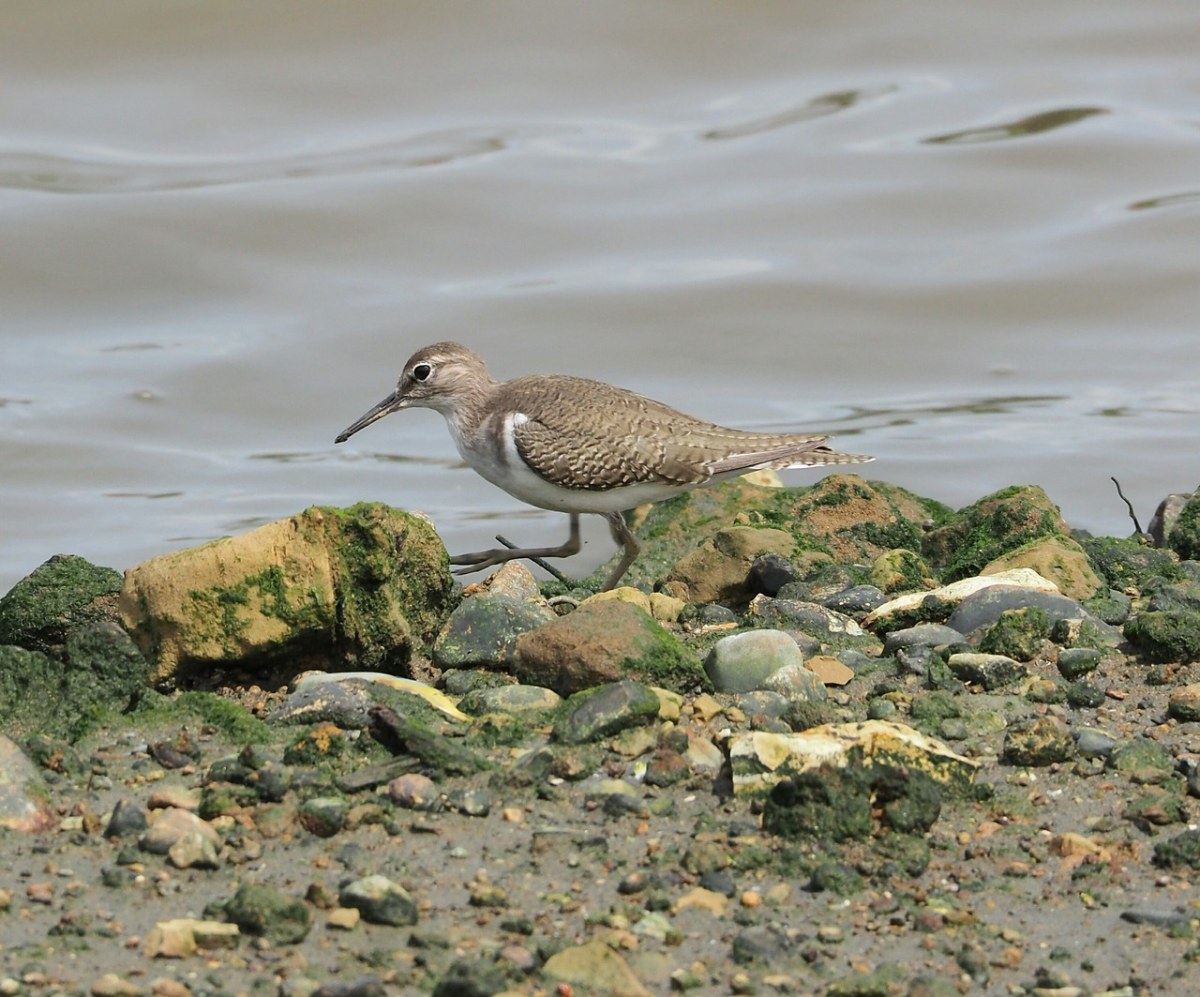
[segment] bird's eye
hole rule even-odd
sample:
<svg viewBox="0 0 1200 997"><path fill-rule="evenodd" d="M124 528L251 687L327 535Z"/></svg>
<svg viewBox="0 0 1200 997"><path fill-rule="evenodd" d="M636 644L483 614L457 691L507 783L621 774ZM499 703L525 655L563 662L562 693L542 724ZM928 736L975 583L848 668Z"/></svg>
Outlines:
<svg viewBox="0 0 1200 997"><path fill-rule="evenodd" d="M428 363L423 362L414 366L412 372L412 377L415 382L423 382L428 379L432 372L432 366Z"/></svg>

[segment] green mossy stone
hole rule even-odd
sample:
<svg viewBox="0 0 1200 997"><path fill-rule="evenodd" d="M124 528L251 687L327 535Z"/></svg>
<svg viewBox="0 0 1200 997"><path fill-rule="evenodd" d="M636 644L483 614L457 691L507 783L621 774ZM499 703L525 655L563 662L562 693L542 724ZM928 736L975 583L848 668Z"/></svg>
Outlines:
<svg viewBox="0 0 1200 997"><path fill-rule="evenodd" d="M981 653L1004 655L1019 661L1030 661L1037 656L1051 629L1049 618L1045 610L1033 606L1004 611L984 636L979 645Z"/></svg>
<svg viewBox="0 0 1200 997"><path fill-rule="evenodd" d="M310 911L302 900L292 897L271 886L254 884L247 884L240 887L233 896L223 902L213 905L214 910L223 914L231 922L248 934L263 937L275 945L299 944L308 934L311 918Z"/></svg>
<svg viewBox="0 0 1200 997"><path fill-rule="evenodd" d="M1185 576L1175 556L1169 551L1150 547L1138 539L1104 537L1085 540L1082 545L1095 569L1107 582L1110 587L1119 591L1129 588L1145 588L1151 579L1178 580Z"/></svg>
<svg viewBox="0 0 1200 997"><path fill-rule="evenodd" d="M1180 610L1142 612L1129 620L1124 627L1124 635L1138 647L1146 659L1152 662L1191 662L1200 658L1200 612Z"/></svg>
<svg viewBox="0 0 1200 997"><path fill-rule="evenodd" d="M18 583L0 599L0 645L11 645L53 654L60 654L70 632L86 624L116 619L116 600L122 584L122 574L111 568L95 566L80 556L54 555Z"/></svg>
<svg viewBox="0 0 1200 997"><path fill-rule="evenodd" d="M944 583L979 574L989 562L1044 537L1069 536L1069 530L1057 507L1040 487L1029 485L1009 487L985 497L958 512L949 523L931 531L924 536L920 549L938 571Z"/></svg>
<svg viewBox="0 0 1200 997"><path fill-rule="evenodd" d="M129 710L144 690L148 681L149 667L127 634L113 622L102 621L81 625L67 637L62 661L37 651L10 646L0 647L0 731L10 737L24 738L36 735L60 737L74 743L107 719Z"/></svg>
<svg viewBox="0 0 1200 997"><path fill-rule="evenodd" d="M1167 539L1167 545L1183 559L1192 560L1200 560L1200 489L1197 489L1181 511Z"/></svg>

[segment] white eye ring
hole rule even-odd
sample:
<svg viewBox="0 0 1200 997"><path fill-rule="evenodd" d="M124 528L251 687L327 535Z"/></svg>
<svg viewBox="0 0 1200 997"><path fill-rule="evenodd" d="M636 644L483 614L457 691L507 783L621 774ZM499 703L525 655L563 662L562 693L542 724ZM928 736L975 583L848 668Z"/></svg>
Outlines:
<svg viewBox="0 0 1200 997"><path fill-rule="evenodd" d="M427 380L432 373L433 367L428 363L423 362L414 366L412 372L412 377L414 381L423 382Z"/></svg>

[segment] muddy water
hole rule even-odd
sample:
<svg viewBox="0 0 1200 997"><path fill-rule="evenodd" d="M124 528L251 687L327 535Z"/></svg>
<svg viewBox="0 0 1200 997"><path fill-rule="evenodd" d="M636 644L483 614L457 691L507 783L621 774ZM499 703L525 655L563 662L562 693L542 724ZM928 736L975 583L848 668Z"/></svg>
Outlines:
<svg viewBox="0 0 1200 997"><path fill-rule="evenodd" d="M50 4L12 0L0 10L0 592L56 550L119 566L320 504L378 498L431 513L452 549L487 547L495 530L538 545L566 535L560 517L524 508L459 466L439 416L424 411L396 416L335 449L332 436L388 390L406 355L428 341L459 338L489 358L497 376L556 370L610 379L735 427L834 431L842 446L879 455L871 473L957 505L1015 481L1043 483L1075 526L1126 534L1130 525L1107 477L1119 476L1145 521L1161 494L1198 485L1200 73L1191 5L1100 0L1002 4L455 3L310 2ZM591 531L584 567L611 551L602 523Z"/></svg>

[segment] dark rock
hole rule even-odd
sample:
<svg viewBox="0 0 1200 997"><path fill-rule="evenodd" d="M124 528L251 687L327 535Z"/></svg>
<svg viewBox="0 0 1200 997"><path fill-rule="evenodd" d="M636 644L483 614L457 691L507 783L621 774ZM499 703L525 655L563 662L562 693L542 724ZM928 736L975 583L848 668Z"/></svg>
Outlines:
<svg viewBox="0 0 1200 997"><path fill-rule="evenodd" d="M12 645L53 655L60 655L70 633L79 627L102 621L115 622L117 597L122 583L122 574L111 568L99 567L78 556L61 554L53 556L20 581L0 599L0 645Z"/></svg>
<svg viewBox="0 0 1200 997"><path fill-rule="evenodd" d="M790 702L786 697L778 693L767 690L755 690L736 698L736 703L747 715L752 717L758 715L775 719L782 718L789 708Z"/></svg>
<svg viewBox="0 0 1200 997"><path fill-rule="evenodd" d="M370 735L395 754L410 754L419 758L433 771L449 775L469 775L487 768L489 763L465 746L430 729L421 723L399 714L389 707L380 705L370 708Z"/></svg>
<svg viewBox="0 0 1200 997"><path fill-rule="evenodd" d="M375 701L370 689L370 683L360 681L306 683L291 693L267 718L267 722L273 724L307 724L329 722L346 729L365 727L369 722L369 710Z"/></svg>
<svg viewBox="0 0 1200 997"><path fill-rule="evenodd" d="M795 566L784 556L774 553L767 553L756 558L750 566L749 581L752 591L774 597L785 584L798 580L799 574Z"/></svg>
<svg viewBox="0 0 1200 997"><path fill-rule="evenodd" d="M652 723L657 717L660 706L658 698L650 688L635 682L627 680L610 684L590 692L575 695L565 702L561 717L554 727L554 737L565 744L581 744L612 735L631 727Z"/></svg>
<svg viewBox="0 0 1200 997"><path fill-rule="evenodd" d="M331 837L340 831L345 824L348 806L345 800L337 797L315 797L304 801L300 806L297 813L297 821L309 832L321 838Z"/></svg>
<svg viewBox="0 0 1200 997"><path fill-rule="evenodd" d="M802 602L786 599L771 599L765 596L759 596L751 603L749 613L758 620L760 626L782 630L797 630L815 637L823 644L835 649L846 648L869 648L878 647L878 642L872 635L868 634L850 617L828 609L816 603Z"/></svg>
<svg viewBox="0 0 1200 997"><path fill-rule="evenodd" d="M485 817L490 814L492 807L492 796L486 789L456 789L446 794L446 802L448 806L457 812L465 816L476 817Z"/></svg>
<svg viewBox="0 0 1200 997"><path fill-rule="evenodd" d="M471 959L459 958L452 963L433 988L433 997L489 997L510 989L503 969L491 960L483 958Z"/></svg>
<svg viewBox="0 0 1200 997"><path fill-rule="evenodd" d="M948 626L965 634L996 623L1005 611L1035 607L1045 612L1047 619L1051 622L1069 618L1090 618L1085 609L1077 602L1057 594L1011 585L993 585L973 593L962 600L946 622Z"/></svg>
<svg viewBox="0 0 1200 997"><path fill-rule="evenodd" d="M1106 698L1104 689L1098 685L1084 680L1078 680L1068 684L1065 695L1066 703L1074 709L1095 709L1102 705Z"/></svg>
<svg viewBox="0 0 1200 997"><path fill-rule="evenodd" d="M139 835L147 829L148 825L146 812L142 807L125 799L121 799L116 803L104 832L106 838L127 836L132 834Z"/></svg>
<svg viewBox="0 0 1200 997"><path fill-rule="evenodd" d="M935 647L960 643L965 640L964 634L958 630L940 624L924 623L911 627L890 632L885 636L883 651L884 655L895 655L898 649L918 646Z"/></svg>
<svg viewBox="0 0 1200 997"><path fill-rule="evenodd" d="M872 611L885 603L888 599L876 585L853 585L821 600L820 604L829 609L852 616L860 616Z"/></svg>
<svg viewBox="0 0 1200 997"><path fill-rule="evenodd" d="M720 626L738 623L738 615L731 609L717 603L689 604L681 616L681 622L688 622L699 627Z"/></svg>
<svg viewBox="0 0 1200 997"><path fill-rule="evenodd" d="M730 898L734 896L737 891L736 882L728 869L714 869L703 873L700 878L699 885L703 888Z"/></svg>
<svg viewBox="0 0 1200 997"><path fill-rule="evenodd" d="M914 645L898 648L895 652L895 659L904 673L912 675L923 676L929 674L935 655L932 647L924 645Z"/></svg>
<svg viewBox="0 0 1200 997"><path fill-rule="evenodd" d="M782 931L772 926L752 926L741 931L734 937L731 948L731 958L736 964L743 965L756 963L771 967L777 966L785 959L792 947L792 943Z"/></svg>
<svg viewBox="0 0 1200 997"><path fill-rule="evenodd" d="M519 636L557 618L548 606L490 592L481 592L463 601L452 613L435 640L432 651L433 662L442 669L471 667L502 668L513 656Z"/></svg>
<svg viewBox="0 0 1200 997"><path fill-rule="evenodd" d="M1099 650L1091 648L1077 647L1061 650L1058 656L1057 667L1063 677L1072 680L1079 678L1095 670L1099 665L1102 656Z"/></svg>
<svg viewBox="0 0 1200 997"><path fill-rule="evenodd" d="M398 926L415 925L418 919L417 907L409 893L400 886L381 875L373 875L345 884L339 892L339 904L358 909L365 920L371 923Z"/></svg>

